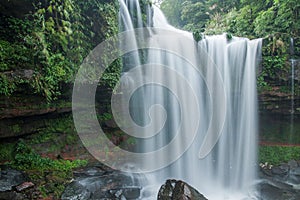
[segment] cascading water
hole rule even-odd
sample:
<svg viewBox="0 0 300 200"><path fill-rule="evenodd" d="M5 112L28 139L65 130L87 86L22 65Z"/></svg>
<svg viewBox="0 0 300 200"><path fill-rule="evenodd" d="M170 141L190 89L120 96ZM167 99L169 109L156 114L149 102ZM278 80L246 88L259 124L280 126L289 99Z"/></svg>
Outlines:
<svg viewBox="0 0 300 200"><path fill-rule="evenodd" d="M292 58L290 61L291 63L291 103L290 120L290 141L291 143L294 135L294 121L295 103L295 67L297 60L296 60ZM294 56L294 40L292 37L290 40L290 55L293 56Z"/></svg>
<svg viewBox="0 0 300 200"><path fill-rule="evenodd" d="M290 139L292 139L294 134L294 119L295 101L294 103L295 99L294 97L295 95L295 66L296 60L292 59L291 60L291 90L291 103L290 126Z"/></svg>
<svg viewBox="0 0 300 200"><path fill-rule="evenodd" d="M148 26L153 26L144 38L130 37L130 40L122 41L120 45L130 42L133 46L137 46L140 40L160 48L152 48L131 52L123 57L123 64L122 83L123 87L131 89L138 83L144 83L143 87L137 87L130 99L129 108L131 117L141 128L131 128L131 135L136 136L136 153L152 152L158 149L166 149L163 154L143 160L142 166L154 166L158 162L169 162L173 164L164 167L156 167L159 169L148 174L153 178L151 185L160 185L168 178L181 179L195 187L209 199L239 199L250 198L249 193L256 178L256 145L257 123L256 67L261 45L261 39L251 41L247 39L234 37L230 40L225 35L207 36L199 42L194 41L193 34L176 29L169 25L161 11L156 7L147 7L148 19ZM120 0L120 28L122 32L144 27L140 6L138 0ZM166 36L162 36L163 29L170 34ZM169 145L174 148L164 148ZM191 132L195 131L195 136ZM192 64L196 63L196 67Z"/></svg>

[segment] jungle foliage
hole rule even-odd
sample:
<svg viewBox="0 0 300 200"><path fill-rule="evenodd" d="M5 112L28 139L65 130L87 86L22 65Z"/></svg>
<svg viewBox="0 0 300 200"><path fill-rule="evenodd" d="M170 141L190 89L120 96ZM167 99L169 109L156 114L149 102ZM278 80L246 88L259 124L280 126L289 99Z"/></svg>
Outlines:
<svg viewBox="0 0 300 200"><path fill-rule="evenodd" d="M0 19L0 93L8 96L18 91L18 88L26 86L29 93L35 93L44 96L49 102L59 96L62 90L64 84L72 83L75 75L79 67L83 60L94 47L107 38L117 33L118 29L117 19L118 17L118 5L117 1L94 0L48 0L35 1L33 10L22 16L17 16L1 13ZM109 68L103 77L107 81L103 84L113 85L117 81L120 70L120 62L116 61ZM28 76L20 76L19 71L25 69L32 73Z"/></svg>
<svg viewBox="0 0 300 200"><path fill-rule="evenodd" d="M49 101L58 98L65 85L73 82L75 74L83 60L94 47L109 37L118 33L118 1L114 0L48 0L35 1L32 9L25 14L13 15L17 12L0 12L0 94L9 96L23 88L22 92L36 93L43 96ZM170 23L179 28L194 32L194 35L228 33L238 36L252 38L265 37L264 41L262 70L258 78L258 85L267 88L268 82L277 69L286 69L290 57L290 38L294 39L295 48L292 57L296 58L300 57L300 40L299 36L300 24L299 16L300 4L298 0L229 0L163 0L160 7L166 15ZM121 64L120 60L116 60L106 71L100 82L112 88L119 79ZM150 0L141 0L141 5L148 4Z"/></svg>
<svg viewBox="0 0 300 200"><path fill-rule="evenodd" d="M290 58L300 58L300 2L296 0L219 0L164 0L161 5L161 8L166 15L170 23L179 28L194 32L198 32L209 35L214 34L220 34L226 32L237 36L251 38L264 38L262 70L258 77L258 84L259 88L268 88L268 82L275 78L276 73L280 70L287 70ZM294 51L291 53L291 37L294 41Z"/></svg>
<svg viewBox="0 0 300 200"><path fill-rule="evenodd" d="M296 0L250 0L190 0L164 0L161 5L161 8L166 15L170 23L180 28L186 29L190 31L199 30L201 27L206 34L219 34L225 32L230 32L237 36L254 38L252 37L264 37L270 34L287 34L291 37L298 37L300 24L299 17L300 3Z"/></svg>

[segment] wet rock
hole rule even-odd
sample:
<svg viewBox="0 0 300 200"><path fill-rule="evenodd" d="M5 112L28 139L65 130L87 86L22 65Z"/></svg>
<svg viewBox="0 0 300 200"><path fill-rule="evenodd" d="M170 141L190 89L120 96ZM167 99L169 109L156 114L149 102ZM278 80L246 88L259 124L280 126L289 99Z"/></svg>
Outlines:
<svg viewBox="0 0 300 200"><path fill-rule="evenodd" d="M28 199L26 195L18 192L22 191L20 190L25 190L25 186L28 180L27 176L23 173L17 170L11 169L1 169L0 174L0 199L3 200L24 200Z"/></svg>
<svg viewBox="0 0 300 200"><path fill-rule="evenodd" d="M0 173L0 192L9 191L13 190L13 187L17 186L27 181L27 179L25 175L21 172L13 169L7 169L5 170L1 170Z"/></svg>
<svg viewBox="0 0 300 200"><path fill-rule="evenodd" d="M128 199L134 199L138 198L141 194L141 189L140 187L138 188L129 188L125 189L123 193L124 193L124 196Z"/></svg>
<svg viewBox="0 0 300 200"><path fill-rule="evenodd" d="M74 171L73 173L75 177L86 177L101 176L105 174L107 172L104 170L100 170L99 168L95 167L89 167L91 168L87 168L83 170L78 171Z"/></svg>
<svg viewBox="0 0 300 200"><path fill-rule="evenodd" d="M90 199L91 195L91 192L81 184L79 182L75 181L68 185L68 187L67 187L62 195L61 199L64 200L75 200L79 199L82 200L86 200Z"/></svg>
<svg viewBox="0 0 300 200"><path fill-rule="evenodd" d="M260 171L264 174L262 175L270 176L270 178L273 174L272 175L272 170L268 168L260 168Z"/></svg>
<svg viewBox="0 0 300 200"><path fill-rule="evenodd" d="M158 196L158 200L163 199L171 199L173 195L173 191L175 188L175 186L176 180L167 180L165 184L162 185L159 191Z"/></svg>
<svg viewBox="0 0 300 200"><path fill-rule="evenodd" d="M125 186L122 188L107 190L99 190L94 192L91 198L92 199L98 200L99 199L127 199L125 200L134 199L139 199L139 198L141 194L141 188L139 187L135 187Z"/></svg>
<svg viewBox="0 0 300 200"><path fill-rule="evenodd" d="M282 164L282 165L271 168L273 169L271 170L274 175L278 175L282 177L288 175L289 171L289 165L287 164Z"/></svg>
<svg viewBox="0 0 300 200"><path fill-rule="evenodd" d="M161 187L158 194L158 200L207 200L206 198L195 189L193 187L182 181L172 180L167 180L165 184L161 186Z"/></svg>
<svg viewBox="0 0 300 200"><path fill-rule="evenodd" d="M281 164L280 166L276 166L271 168L263 169L261 168L263 173L259 174L262 180L257 186L258 190L257 189L258 194L257 195L258 199L265 200L293 200L300 199L300 167L297 162L292 160L287 163ZM269 173L265 173L266 170Z"/></svg>
<svg viewBox="0 0 300 200"><path fill-rule="evenodd" d="M5 192L0 192L0 199L3 200L26 200L29 198L26 198L26 196L24 194L15 192L16 191L7 191Z"/></svg>
<svg viewBox="0 0 300 200"><path fill-rule="evenodd" d="M298 165L297 161L293 160L292 160L288 162L288 165L290 169L294 169L298 167Z"/></svg>
<svg viewBox="0 0 300 200"><path fill-rule="evenodd" d="M300 199L300 195L299 191L293 189L293 188L281 186L271 182L267 181L264 181L260 183L257 188L258 189L258 193L257 195L258 199L267 200L293 200Z"/></svg>
<svg viewBox="0 0 300 200"><path fill-rule="evenodd" d="M291 170L290 173L290 174L298 176L300 176L300 167L298 167L296 168Z"/></svg>
<svg viewBox="0 0 300 200"><path fill-rule="evenodd" d="M111 190L110 192L115 194L115 195L117 198L117 194L121 194L127 199L138 199L140 197L141 193L141 187L126 187L128 188L123 188L116 190Z"/></svg>
<svg viewBox="0 0 300 200"><path fill-rule="evenodd" d="M125 173L107 168L97 167L92 167L81 170L74 173L75 179L72 183L67 186L61 198L64 199L82 199L86 200L93 199L101 200L110 199L139 199L141 192L141 188L139 184L142 177L136 175Z"/></svg>
<svg viewBox="0 0 300 200"><path fill-rule="evenodd" d="M270 184L266 183L261 183L259 186L259 196L263 199L274 199L274 200L283 195L283 192L278 188Z"/></svg>
<svg viewBox="0 0 300 200"><path fill-rule="evenodd" d="M297 185L300 185L300 167L296 167L298 168L291 169L287 180L289 183Z"/></svg>
<svg viewBox="0 0 300 200"><path fill-rule="evenodd" d="M21 184L17 186L16 185L16 189L19 193L20 192L29 188L33 187L35 185L31 182L25 182Z"/></svg>

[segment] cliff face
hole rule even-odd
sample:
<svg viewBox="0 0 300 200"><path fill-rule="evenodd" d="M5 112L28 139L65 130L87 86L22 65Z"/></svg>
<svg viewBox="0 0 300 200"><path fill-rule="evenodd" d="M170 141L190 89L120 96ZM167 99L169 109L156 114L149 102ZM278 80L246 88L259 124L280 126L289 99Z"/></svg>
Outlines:
<svg viewBox="0 0 300 200"><path fill-rule="evenodd" d="M72 111L71 104L72 84L62 86L64 87L63 95L61 95L57 101L47 102L43 96L28 93L25 87L19 87L19 92L9 96L0 95L0 138L16 137L37 132L47 126L47 119L58 118L65 114L70 115ZM291 93L291 83L290 76L287 72L286 77L286 82L282 79L274 84L267 90L260 91L258 96L259 102L259 108L261 128L261 132L266 132L265 128L268 123L270 123L270 118L277 119L272 123L279 123L283 120L288 123L290 120L290 116L292 112L292 105L293 107L293 113L296 120L300 115L300 96L298 91L295 91L294 96ZM101 105L101 113L105 113L110 112L110 100L111 90L107 87L99 87L97 92L99 101L98 104ZM295 85L299 84L299 71L300 67L299 62L295 68L295 74L298 74L295 78L294 83Z"/></svg>
<svg viewBox="0 0 300 200"><path fill-rule="evenodd" d="M276 71L277 75L275 79L270 77L269 78L269 83L268 87L260 91L258 96L259 100L259 136L260 142L265 143L288 144L300 144L299 130L300 132L300 93L299 89L300 71L300 63L298 59L292 68L291 62L287 63L287 70L281 70ZM293 67L294 71L291 71Z"/></svg>
<svg viewBox="0 0 300 200"><path fill-rule="evenodd" d="M275 78L267 77L269 80L268 87L259 91L259 110L261 114L269 114L288 115L293 114L296 116L300 116L300 92L299 88L300 78L300 60L293 60L293 67L291 62L286 63L286 69L282 70L277 70Z"/></svg>
<svg viewBox="0 0 300 200"><path fill-rule="evenodd" d="M117 33L118 29L118 0L80 0L76 1L66 0L55 0L51 1L45 0L2 0L0 4L0 138L16 137L39 132L49 125L47 119L58 119L72 114L71 104L72 86L75 74L83 60L95 46L107 38ZM119 74L121 63L115 62L103 76L105 80L99 86L97 94L97 103L101 105L99 114L106 112L110 106L109 97L111 93L111 88Z"/></svg>
<svg viewBox="0 0 300 200"><path fill-rule="evenodd" d="M30 134L33 134L41 131L49 126L48 119L57 119L64 118L72 114L71 96L72 92L72 85L66 85L65 93L61 96L59 100L54 101L50 103L46 101L43 97L37 95L21 94L17 94L10 97L0 96L0 138L6 138L17 137ZM105 113L110 113L110 100L112 92L110 88L102 86L97 88L96 97L96 105L98 113L100 116Z"/></svg>

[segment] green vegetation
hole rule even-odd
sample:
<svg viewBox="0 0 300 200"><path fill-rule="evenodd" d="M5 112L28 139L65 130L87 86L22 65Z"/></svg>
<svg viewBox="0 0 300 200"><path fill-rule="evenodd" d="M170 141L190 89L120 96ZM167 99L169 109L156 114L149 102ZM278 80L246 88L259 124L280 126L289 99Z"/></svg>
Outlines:
<svg viewBox="0 0 300 200"><path fill-rule="evenodd" d="M300 20L299 16L300 4L298 0L269 0L265 1L257 0L200 0L163 0L161 7L170 23L178 27L194 32L194 35L198 35L199 32L210 35L213 34L220 34L225 32L242 37L247 37L251 39L256 38L264 38L262 70L257 80L259 91L268 90L274 81L280 79L283 73L288 73L290 54L290 38L294 38L295 48L293 58L300 58Z"/></svg>
<svg viewBox="0 0 300 200"><path fill-rule="evenodd" d="M287 162L291 160L300 160L300 147L296 146L289 147L281 146L260 146L259 149L259 162L262 163L266 163L266 162L273 165L278 165L282 163Z"/></svg>
<svg viewBox="0 0 300 200"><path fill-rule="evenodd" d="M100 121L104 121L113 119L113 115L110 113L104 113L99 116L97 116Z"/></svg>
<svg viewBox="0 0 300 200"><path fill-rule="evenodd" d="M13 153L15 145L15 143L13 142L4 142L6 143L1 143L0 146L0 162L4 162L11 161L13 158Z"/></svg>
<svg viewBox="0 0 300 200"><path fill-rule="evenodd" d="M76 160L72 161L66 160L51 160L50 158L46 158L42 157L38 154L23 141L19 141L16 146L15 151L14 159L8 164L14 168L26 171L36 170L42 173L49 170L54 171L61 171L68 172L71 177L71 169L83 166L87 164L87 162L83 160Z"/></svg>
<svg viewBox="0 0 300 200"><path fill-rule="evenodd" d="M209 34L213 34L227 32L233 33L234 35L253 38L254 37L265 37L270 34L286 34L292 37L298 37L300 24L299 19L299 11L300 5L297 0L270 0L266 1L254 0L204 0L200 1L196 0L164 0L161 7L172 25L192 31L197 30Z"/></svg>
<svg viewBox="0 0 300 200"><path fill-rule="evenodd" d="M71 146L78 143L79 142L79 138L75 130L74 124L73 121L72 116L68 115L64 116L64 115L58 118L54 119L48 119L45 123L45 128L42 129L38 131L38 134L36 134L26 137L28 145L32 146L36 151L50 153L61 152L63 148L67 145L71 145ZM47 149L44 149L46 145Z"/></svg>
<svg viewBox="0 0 300 200"><path fill-rule="evenodd" d="M59 198L64 189L66 184L72 179L73 175L72 171L76 168L86 166L88 161L75 159L73 161L61 159L60 153L64 150L75 151L80 147L79 139L74 129L74 124L70 115L62 116L58 119L48 119L45 124L45 127L38 130L36 134L30 135L16 141L2 141L0 147L0 163L5 164L13 168L24 171L28 174L32 182L37 185L41 193L46 197L52 196L55 198ZM53 159L46 157L48 155L53 155L58 158ZM14 125L12 129L19 129L18 125Z"/></svg>
<svg viewBox="0 0 300 200"><path fill-rule="evenodd" d="M9 80L7 76L4 74L0 74L0 94L2 94L8 96L12 94L16 88L16 86L13 81Z"/></svg>
<svg viewBox="0 0 300 200"><path fill-rule="evenodd" d="M58 118L48 119L44 122L45 126L39 129L36 134L29 135L17 140L2 141L0 147L0 163L26 172L29 176L31 181L38 186L40 192L46 197L52 196L55 198L59 198L67 183L72 179L73 175L72 171L76 168L86 166L88 161L75 159L79 156L84 155L84 158L89 158L87 153L84 149L74 128L73 120L71 115L62 115ZM131 137L125 136L123 132L119 130L109 130L106 136L123 148L130 149L135 143L135 139ZM104 121L112 119L112 114L108 113L104 113L103 115L99 115L99 118ZM107 150L105 153L106 157L115 156ZM65 160L66 158L74 160ZM94 141L98 143L99 145L99 141ZM18 129L16 124L15 128Z"/></svg>
<svg viewBox="0 0 300 200"><path fill-rule="evenodd" d="M54 0L44 1L35 1L33 10L22 16L18 16L1 13L0 18L0 95L10 96L10 103L13 98L24 93L32 95L39 95L46 99L48 104L34 104L32 108L37 109L47 107L71 107L70 103L54 101L62 95L65 86L73 81L80 64L93 48L106 39L118 33L118 1L98 0ZM285 73L289 73L290 45L290 37L294 38L295 45L294 58L300 58L300 23L299 16L300 4L298 0L191 0L163 0L161 7L172 25L193 32L195 41L200 41L205 34L219 34L225 32L228 40L232 39L233 35L251 38L264 37L262 70L258 77L258 86L260 90L272 90L271 84ZM60 119L49 119L43 128L36 130L36 134L26 137L22 140L0 144L0 163L6 162L12 167L26 171L31 179L45 196L52 194L58 199L65 185L72 177L72 169L87 165L86 160L74 160L52 159L40 156L44 153L60 152L66 145L71 146L78 143L78 137L75 133L73 121L70 116L60 116ZM263 163L267 162L274 165L294 159L299 161L300 155L300 147L261 146L259 150L259 161ZM101 79L100 83L113 89L119 78L122 64L119 58L109 66ZM111 133L107 133L108 137L118 145L130 149L136 142L134 138L126 136L118 129ZM98 116L100 121L104 121L112 119L111 113L102 113ZM290 139L277 134L275 138L270 138L276 142L284 141L288 143ZM17 132L21 129L19 125L10 126L11 132ZM141 0L141 4L144 10L150 0ZM22 75L22 70L29 70L33 73L26 76ZM100 77L93 77L93 71L87 74L93 80ZM284 84L280 91L289 92ZM262 137L269 137L266 132ZM299 138L293 138L296 143Z"/></svg>
<svg viewBox="0 0 300 200"><path fill-rule="evenodd" d="M49 101L57 98L61 93L63 85L67 83L71 83L79 67L83 60L92 49L102 41L111 36L116 34L118 30L117 18L118 6L117 2L112 3L108 3L102 0L75 1L71 0L52 0L50 1L38 1L34 6L33 10L20 18L9 15L1 15L0 26L0 93L8 96L13 94L21 84L26 84L30 94L35 93L43 96ZM114 62L103 76L104 83L112 87L117 80L120 73L120 62ZM14 73L21 69L33 70L32 77L25 78L18 76Z"/></svg>
<svg viewBox="0 0 300 200"><path fill-rule="evenodd" d="M51 194L56 198L59 198L65 187L65 184L73 177L72 173L72 169L84 166L88 163L84 160L76 160L72 161L66 160L53 160L49 158L42 157L38 154L23 141L21 139L16 145L13 160L8 163L8 165L16 169L23 170L28 174L32 181L38 185L39 189L45 197ZM48 181L44 180L46 175Z"/></svg>

